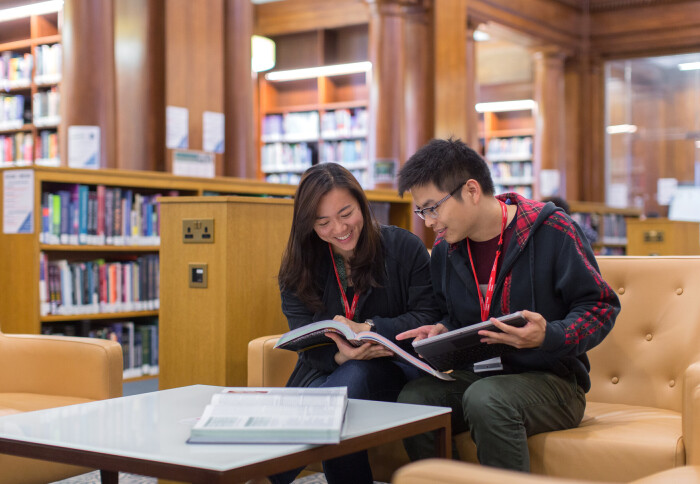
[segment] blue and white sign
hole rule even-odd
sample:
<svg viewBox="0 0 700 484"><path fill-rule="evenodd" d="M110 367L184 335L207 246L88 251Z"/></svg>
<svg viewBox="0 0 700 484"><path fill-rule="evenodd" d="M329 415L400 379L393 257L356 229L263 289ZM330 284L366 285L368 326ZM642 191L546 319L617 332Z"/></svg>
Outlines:
<svg viewBox="0 0 700 484"><path fill-rule="evenodd" d="M79 126L75 125L68 127L68 166L73 168L96 169L100 168L100 126Z"/></svg>
<svg viewBox="0 0 700 484"><path fill-rule="evenodd" d="M3 233L8 234L28 234L33 233L34 173L32 170L8 170L3 172Z"/></svg>

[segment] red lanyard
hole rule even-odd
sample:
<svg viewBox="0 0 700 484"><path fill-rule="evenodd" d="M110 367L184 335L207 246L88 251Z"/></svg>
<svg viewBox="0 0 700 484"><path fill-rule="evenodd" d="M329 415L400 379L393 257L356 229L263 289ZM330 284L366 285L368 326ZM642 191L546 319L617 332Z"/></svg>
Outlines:
<svg viewBox="0 0 700 484"><path fill-rule="evenodd" d="M329 243L329 247L331 258L333 265L336 277L344 306L345 313L346 319L353 320L359 298L359 292L355 292L353 299L351 307L349 304L344 290L339 276L331 244Z"/></svg>
<svg viewBox="0 0 700 484"><path fill-rule="evenodd" d="M501 230L494 262L490 275L488 283L486 297L484 298L482 294L476 270L473 261L468 237L467 240L467 245L470 262L475 279L478 293L481 312L481 320L485 321L489 319L490 309L494 291L497 272L497 268L499 259L503 244L503 237L507 221L507 211L506 204L499 200L502 210L502 219Z"/></svg>

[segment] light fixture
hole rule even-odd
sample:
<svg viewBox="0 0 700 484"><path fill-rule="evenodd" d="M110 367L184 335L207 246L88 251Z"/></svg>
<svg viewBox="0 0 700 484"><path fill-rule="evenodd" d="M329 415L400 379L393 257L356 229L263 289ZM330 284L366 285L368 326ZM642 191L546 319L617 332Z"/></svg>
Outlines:
<svg viewBox="0 0 700 484"><path fill-rule="evenodd" d="M265 78L270 81L286 81L315 78L323 76L331 76L356 73L367 72L371 70L372 64L368 61L344 64L331 65L308 68L296 69L292 70L271 72L265 75Z"/></svg>
<svg viewBox="0 0 700 484"><path fill-rule="evenodd" d="M531 110L536 107L535 101L530 99L523 100L519 100L495 102L477 103L475 106L476 111L480 113L487 112L501 112L514 111Z"/></svg>
<svg viewBox="0 0 700 484"><path fill-rule="evenodd" d="M638 127L636 125L628 124L622 124L618 125L613 125L605 127L608 134L618 134L629 133L629 134L637 132Z"/></svg>
<svg viewBox="0 0 700 484"><path fill-rule="evenodd" d="M263 36L253 35L251 41L251 68L253 72L261 72L271 69L275 66L276 58L276 48L275 43L273 40Z"/></svg>
<svg viewBox="0 0 700 484"><path fill-rule="evenodd" d="M473 36L474 41L480 42L489 41L490 39L490 34L484 31L478 29L474 31Z"/></svg>
<svg viewBox="0 0 700 484"><path fill-rule="evenodd" d="M0 22L29 17L33 15L39 15L57 12L62 10L64 1L62 0L52 0L0 10Z"/></svg>
<svg viewBox="0 0 700 484"><path fill-rule="evenodd" d="M684 63L678 64L678 66L679 70L684 71L692 70L696 70L700 69L700 62L692 62L688 63Z"/></svg>

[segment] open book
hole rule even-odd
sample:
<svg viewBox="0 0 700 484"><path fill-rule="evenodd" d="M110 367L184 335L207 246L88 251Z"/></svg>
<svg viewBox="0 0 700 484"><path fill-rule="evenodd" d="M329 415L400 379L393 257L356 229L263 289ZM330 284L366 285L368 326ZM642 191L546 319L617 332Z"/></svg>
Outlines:
<svg viewBox="0 0 700 484"><path fill-rule="evenodd" d="M454 381L452 377L431 367L428 363L417 358L404 350L388 339L377 333L368 331L356 333L343 323L331 320L325 320L309 324L286 333L280 337L275 347L300 352L314 347L335 343L324 334L331 332L341 335L352 345L359 346L366 342L371 342L382 345L390 350L399 358L435 377L448 381Z"/></svg>
<svg viewBox="0 0 700 484"><path fill-rule="evenodd" d="M481 342L482 336L477 333L482 330L501 332L490 320L479 323L443 333L432 337L413 342L412 344L417 353L434 367L442 371L458 368L463 368L470 364L474 364L474 371L477 371L477 362L481 367L480 371L503 368L491 359L498 358L504 353L515 350L515 347L503 344L487 344ZM519 311L511 314L495 318L500 321L516 327L522 327L528 322Z"/></svg>
<svg viewBox="0 0 700 484"><path fill-rule="evenodd" d="M206 406L203 414L192 429L188 443L239 443L318 444L339 442L348 399L346 387L328 388L272 388L250 387L229 387L212 396L211 403Z"/></svg>

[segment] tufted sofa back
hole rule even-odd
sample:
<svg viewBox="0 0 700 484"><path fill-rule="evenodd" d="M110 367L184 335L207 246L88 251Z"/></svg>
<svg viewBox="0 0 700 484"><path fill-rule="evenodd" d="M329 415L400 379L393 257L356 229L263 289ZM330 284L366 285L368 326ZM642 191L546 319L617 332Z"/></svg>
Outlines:
<svg viewBox="0 0 700 484"><path fill-rule="evenodd" d="M586 398L590 401L655 407L681 412L684 371L700 351L700 257L627 257L599 257L598 261L603 277L619 296L622 310L612 331L599 346L590 351L592 388Z"/></svg>

